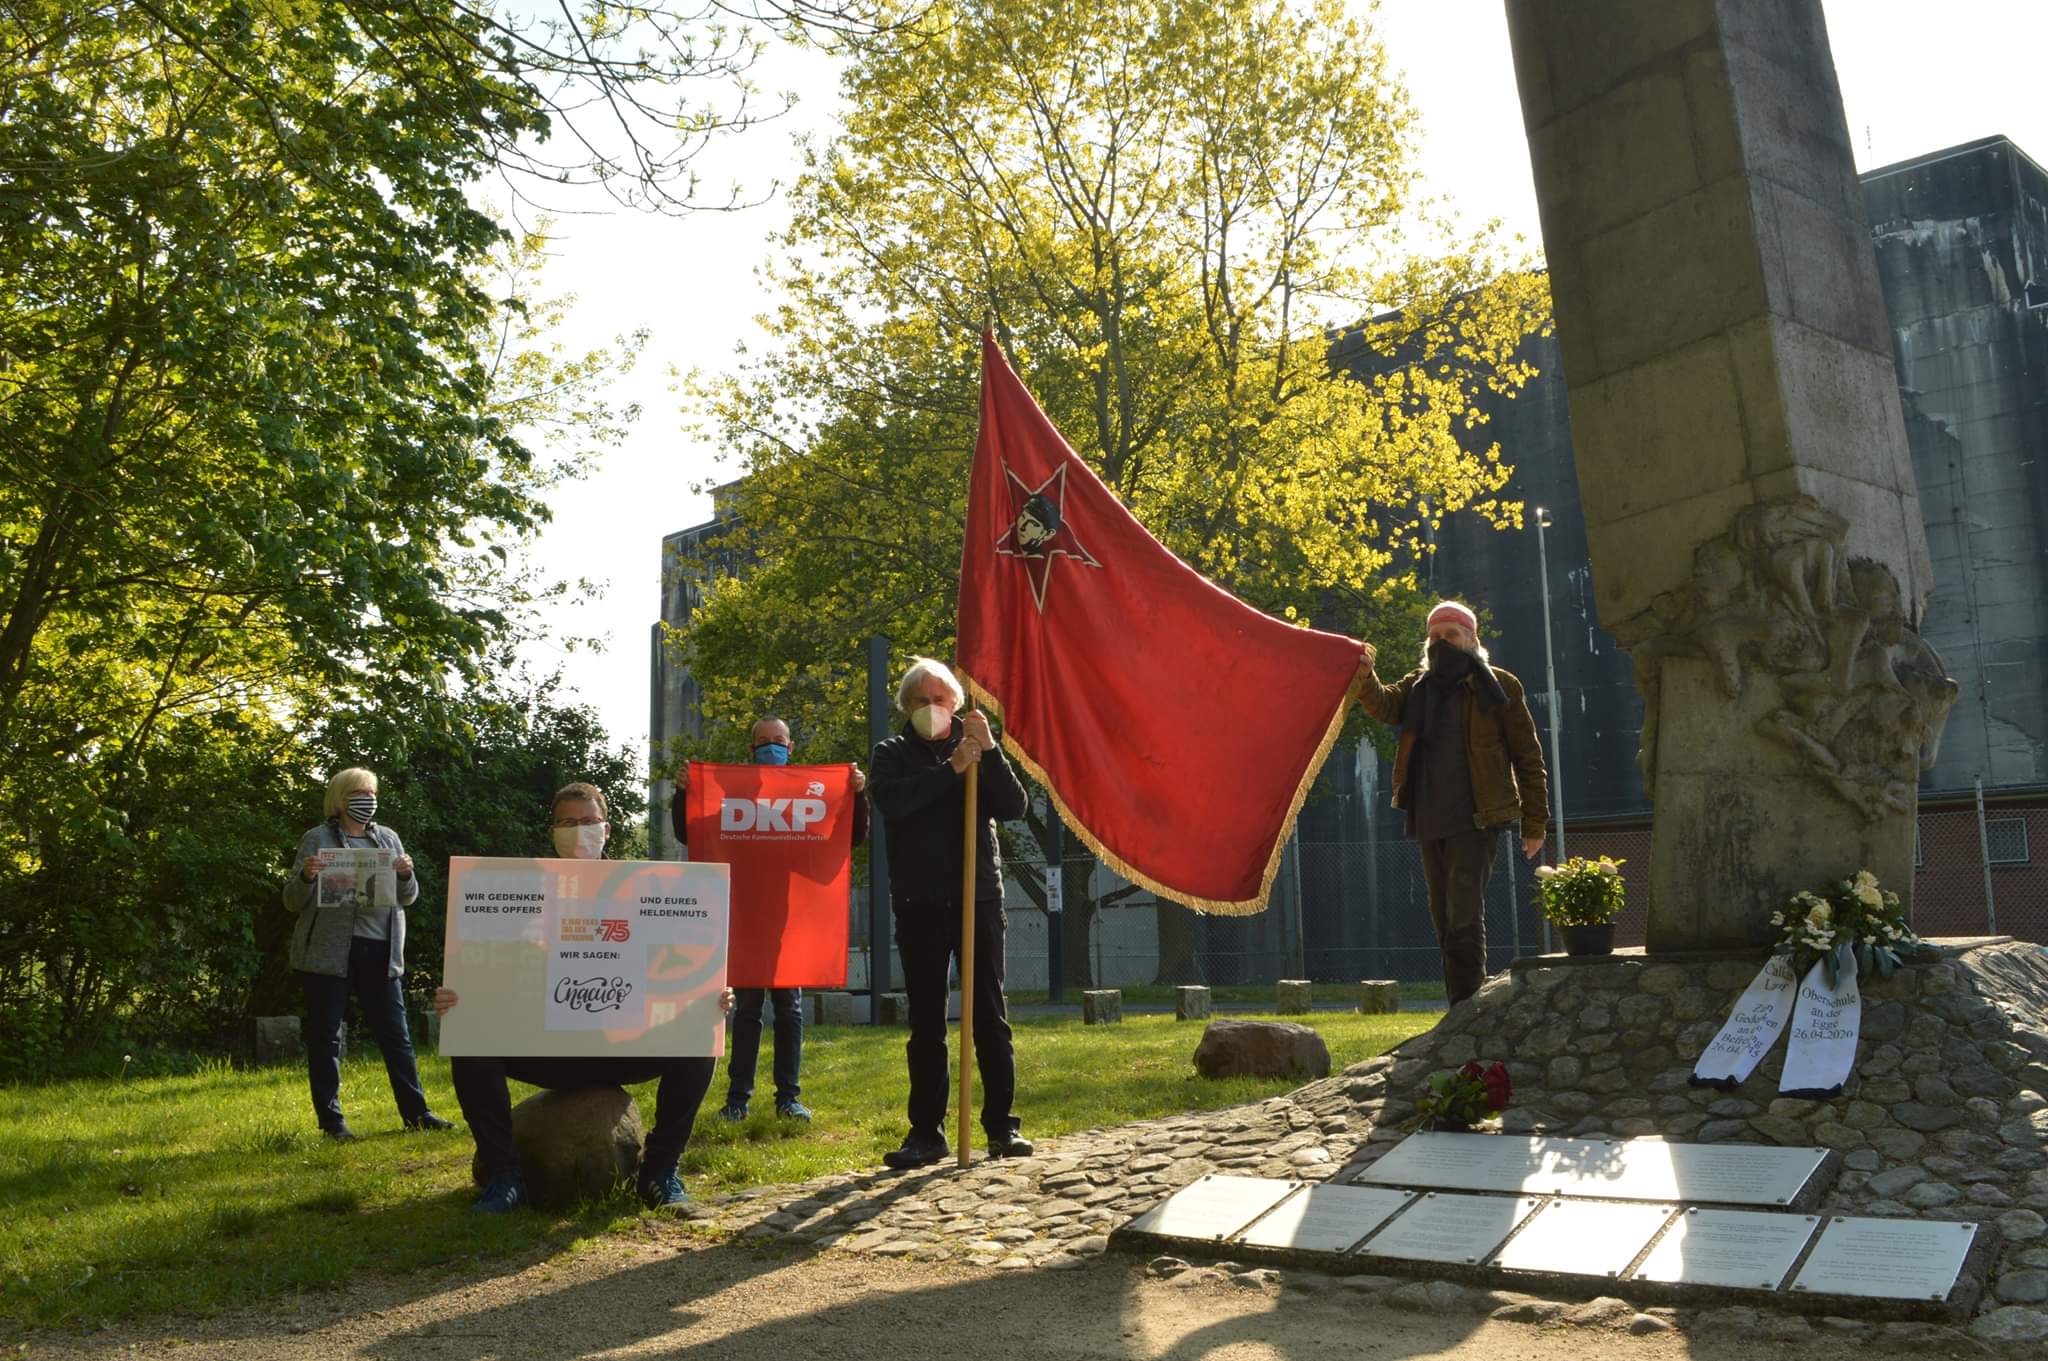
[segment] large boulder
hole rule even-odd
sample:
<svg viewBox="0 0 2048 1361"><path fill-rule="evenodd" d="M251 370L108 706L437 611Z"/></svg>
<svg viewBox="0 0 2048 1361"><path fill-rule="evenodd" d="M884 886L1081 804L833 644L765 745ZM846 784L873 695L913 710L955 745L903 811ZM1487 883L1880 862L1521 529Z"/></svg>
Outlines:
<svg viewBox="0 0 2048 1361"><path fill-rule="evenodd" d="M583 1201L608 1197L619 1182L633 1179L639 1170L644 1144L643 1122L635 1100L617 1085L542 1091L516 1105L512 1112L513 1134L529 1196L537 1207L564 1211ZM480 1184L486 1179L480 1155L472 1161L472 1176Z"/></svg>
<svg viewBox="0 0 2048 1361"><path fill-rule="evenodd" d="M1329 1076L1331 1065L1328 1047L1318 1033L1308 1026L1285 1022L1218 1020L1210 1022L1194 1055L1194 1063L1203 1077L1216 1078L1238 1076L1283 1077L1311 1079Z"/></svg>

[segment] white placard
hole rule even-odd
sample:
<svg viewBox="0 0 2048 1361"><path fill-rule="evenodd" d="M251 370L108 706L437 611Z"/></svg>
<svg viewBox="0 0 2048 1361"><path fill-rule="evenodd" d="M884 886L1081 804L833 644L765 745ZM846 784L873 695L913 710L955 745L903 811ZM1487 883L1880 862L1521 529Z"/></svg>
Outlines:
<svg viewBox="0 0 2048 1361"><path fill-rule="evenodd" d="M729 872L723 864L692 862L525 860L458 857L450 860L444 982L460 999L442 1022L441 1051L449 1056L561 1057L653 1057L716 1056L722 1053Z"/></svg>
<svg viewBox="0 0 2048 1361"><path fill-rule="evenodd" d="M1792 1009L1796 980L1789 959L1774 954L1738 999L1726 1023L1698 1060L1693 1075L1695 1083L1731 1088L1747 1078L1778 1038Z"/></svg>
<svg viewBox="0 0 2048 1361"><path fill-rule="evenodd" d="M319 851L324 863L317 877L317 903L322 908L391 908L397 906L395 854L388 849L347 847Z"/></svg>
<svg viewBox="0 0 2048 1361"><path fill-rule="evenodd" d="M1770 1290L1777 1289L1820 1223L1816 1216L1695 1208L1678 1217L1632 1277L1638 1280Z"/></svg>
<svg viewBox="0 0 2048 1361"><path fill-rule="evenodd" d="M1625 1270L1668 1220L1676 1207L1668 1204L1560 1200L1551 1202L1502 1248L1490 1265L1515 1270L1612 1277Z"/></svg>
<svg viewBox="0 0 2048 1361"><path fill-rule="evenodd" d="M1240 1238L1247 1245L1342 1253L1357 1244L1412 1198L1412 1193L1379 1188L1313 1183L1255 1222Z"/></svg>
<svg viewBox="0 0 2048 1361"><path fill-rule="evenodd" d="M1175 1238L1220 1241L1240 1231L1296 1189L1299 1183L1293 1181L1212 1174L1197 1179L1157 1206L1135 1218L1125 1227L1128 1232Z"/></svg>
<svg viewBox="0 0 2048 1361"><path fill-rule="evenodd" d="M1838 1217L1830 1219L1792 1286L1795 1291L1898 1299L1943 1300L1949 1294L1973 1243L1976 1224L1875 1218Z"/></svg>
<svg viewBox="0 0 2048 1361"><path fill-rule="evenodd" d="M1839 1094L1853 1067L1860 1034L1860 993L1856 964L1852 958L1840 971L1834 986L1827 984L1823 963L1813 965L1800 988L1780 1083L1780 1092L1822 1099Z"/></svg>

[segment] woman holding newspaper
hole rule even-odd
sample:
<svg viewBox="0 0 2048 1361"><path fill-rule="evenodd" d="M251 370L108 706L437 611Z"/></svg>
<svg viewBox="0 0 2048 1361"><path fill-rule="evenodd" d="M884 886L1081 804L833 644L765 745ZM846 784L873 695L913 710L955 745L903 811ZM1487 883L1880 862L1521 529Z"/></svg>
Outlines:
<svg viewBox="0 0 2048 1361"><path fill-rule="evenodd" d="M289 958L305 992L303 1027L314 1113L324 1134L336 1140L353 1139L339 1101L339 1062L343 1016L352 991L378 1042L403 1124L408 1131L451 1129L453 1124L429 1111L420 1081L406 1020L401 981L404 970L405 909L417 899L419 890L412 863L395 831L376 822L378 780L372 771L353 767L336 773L327 784L324 807L326 820L303 836L282 896L287 909L298 917L292 929Z"/></svg>

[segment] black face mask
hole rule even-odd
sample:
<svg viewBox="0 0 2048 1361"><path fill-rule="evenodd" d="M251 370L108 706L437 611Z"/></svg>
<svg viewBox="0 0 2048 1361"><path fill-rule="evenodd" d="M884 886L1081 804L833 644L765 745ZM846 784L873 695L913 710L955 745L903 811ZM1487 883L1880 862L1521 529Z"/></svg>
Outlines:
<svg viewBox="0 0 2048 1361"><path fill-rule="evenodd" d="M1469 673L1474 659L1473 654L1457 647L1446 639L1431 639L1427 646L1428 670L1431 677L1447 682L1461 680Z"/></svg>

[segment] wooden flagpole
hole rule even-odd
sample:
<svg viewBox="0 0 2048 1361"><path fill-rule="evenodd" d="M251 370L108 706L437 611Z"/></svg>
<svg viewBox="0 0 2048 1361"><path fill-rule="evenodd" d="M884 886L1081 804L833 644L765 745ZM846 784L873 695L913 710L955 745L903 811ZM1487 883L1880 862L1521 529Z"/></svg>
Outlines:
<svg viewBox="0 0 2048 1361"><path fill-rule="evenodd" d="M964 834L962 923L959 966L961 990L957 1165L964 1168L971 1162L971 1144L969 1138L974 1056L973 1045L976 871L979 755L966 771Z"/></svg>
<svg viewBox="0 0 2048 1361"><path fill-rule="evenodd" d="M971 1162L970 1115L974 1067L973 1028L974 1005L975 901L978 831L978 782L980 755L967 768L963 823L962 914L959 959L961 993L956 1166L966 1168ZM993 335L995 320L993 305L984 309L983 334ZM958 664L957 649L954 658L956 672Z"/></svg>

